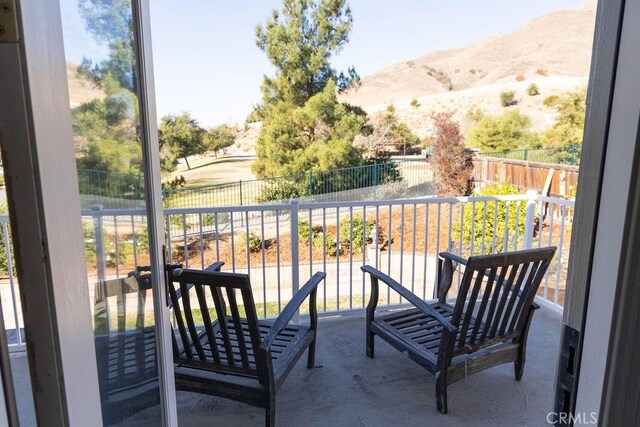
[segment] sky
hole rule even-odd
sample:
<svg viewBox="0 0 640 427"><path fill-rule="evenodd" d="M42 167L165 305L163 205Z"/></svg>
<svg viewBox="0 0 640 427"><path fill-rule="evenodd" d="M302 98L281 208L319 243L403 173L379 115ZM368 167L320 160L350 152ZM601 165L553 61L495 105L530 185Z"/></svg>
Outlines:
<svg viewBox="0 0 640 427"><path fill-rule="evenodd" d="M265 55L255 44L255 27L269 16L271 11L281 5L281 0L186 0L182 1L154 0L150 2L155 85L158 116L187 111L205 127L226 123L241 123L261 97L260 87L264 74L272 74L273 70ZM495 34L513 31L535 17L556 10L572 8L585 2L578 0L349 0L354 22L350 40L341 53L331 61L340 72L353 65L362 77L388 65L421 56L435 50L461 46ZM61 6L65 31L65 48L68 60L79 61L83 55L101 57L105 51L88 37L66 36L74 33L81 34L83 24L77 12L77 0L61 0Z"/></svg>

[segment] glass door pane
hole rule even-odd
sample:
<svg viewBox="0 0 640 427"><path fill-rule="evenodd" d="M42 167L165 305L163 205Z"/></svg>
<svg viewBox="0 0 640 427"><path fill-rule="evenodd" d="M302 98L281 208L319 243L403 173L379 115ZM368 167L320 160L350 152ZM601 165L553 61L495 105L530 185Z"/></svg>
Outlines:
<svg viewBox="0 0 640 427"><path fill-rule="evenodd" d="M154 294L162 281L150 273L155 260L151 249L154 239L149 226L153 221L145 190L145 175L151 174L144 166L145 137L144 132L145 112L141 106L144 89L140 86L136 50L136 21L131 0L61 0L61 8L70 101L72 114L87 263L87 270L92 312L103 419L105 425L138 425L141 421L154 425L162 423L161 399L163 395L156 338L158 329L154 307Z"/></svg>

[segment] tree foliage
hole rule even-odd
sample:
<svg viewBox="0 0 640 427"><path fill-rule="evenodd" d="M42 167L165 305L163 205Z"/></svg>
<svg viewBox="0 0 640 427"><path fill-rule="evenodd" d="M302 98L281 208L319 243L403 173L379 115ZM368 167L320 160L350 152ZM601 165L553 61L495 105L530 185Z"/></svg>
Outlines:
<svg viewBox="0 0 640 427"><path fill-rule="evenodd" d="M556 147L579 146L582 144L586 107L586 90L580 90L582 91L570 92L555 98L549 102L550 106L556 109L558 113L554 125L544 133L544 142L545 146Z"/></svg>
<svg viewBox="0 0 640 427"><path fill-rule="evenodd" d="M431 161L435 176L435 186L439 196L460 196L468 194L472 175L473 165L469 155L465 149L464 139L458 123L452 119L453 112L442 112L433 116L435 136L431 144Z"/></svg>
<svg viewBox="0 0 640 427"><path fill-rule="evenodd" d="M195 119L191 118L188 113L183 113L179 115L169 115L162 117L158 132L159 140L161 148L168 146L176 157L184 159L189 170L190 166L187 157L197 154L200 154L206 151L205 140L205 135L206 131L201 127Z"/></svg>
<svg viewBox="0 0 640 427"><path fill-rule="evenodd" d="M287 175L314 170L327 170L364 164L360 150L352 145L355 136L362 131L365 124L365 116L360 112L337 102L335 85L331 80L322 92L312 96L301 108L280 102L277 108L266 121L257 141L256 150L257 160L253 166L254 172L260 177L269 177Z"/></svg>
<svg viewBox="0 0 640 427"><path fill-rule="evenodd" d="M517 110L510 110L499 116L483 116L469 132L468 137L468 141L470 146L479 148L482 151L490 152L516 149L521 148L535 148L539 146L539 139L537 135L529 130L531 125L531 119L526 115L521 113Z"/></svg>
<svg viewBox="0 0 640 427"><path fill-rule="evenodd" d="M329 81L341 81L344 88L358 78L353 68L349 72L352 78L345 74L340 75L331 67L330 60L331 56L339 53L348 41L353 19L346 0L284 0L282 10L274 10L264 25L258 25L256 31L257 45L267 56L276 69L275 77L265 76L262 88L264 105L269 106L282 101L301 107L314 95L324 90Z"/></svg>
<svg viewBox="0 0 640 427"><path fill-rule="evenodd" d="M236 133L233 128L227 125L223 125L211 128L206 133L204 137L204 142L206 149L215 153L217 158L217 152L234 144L236 137Z"/></svg>
<svg viewBox="0 0 640 427"><path fill-rule="evenodd" d="M347 41L352 24L351 12L345 0L284 0L282 9L273 11L271 16L264 25L258 25L256 32L258 47L264 51L276 70L274 76L265 76L262 87L263 101L252 113L252 120L262 119L263 126L256 145L257 160L252 167L258 177L268 177L294 174L311 170L323 170L363 164L360 150L352 146L355 136L365 128L366 115L362 109L340 104L337 100L336 92L357 81L357 75L352 68L347 75L338 73L331 67L330 58L341 50Z"/></svg>
<svg viewBox="0 0 640 427"><path fill-rule="evenodd" d="M403 150L404 148L416 146L421 142L419 137L413 133L405 123L400 122L393 105L389 105L385 111L372 117L369 121L370 132L366 132L356 139L356 145L360 147L364 150L366 156L377 159L383 157L383 153L390 147L397 150Z"/></svg>

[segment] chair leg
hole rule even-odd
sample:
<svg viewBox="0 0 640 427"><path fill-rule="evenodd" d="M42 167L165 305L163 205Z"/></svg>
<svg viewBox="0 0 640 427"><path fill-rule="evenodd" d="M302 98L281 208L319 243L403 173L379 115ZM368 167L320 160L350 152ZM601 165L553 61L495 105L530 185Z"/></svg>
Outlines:
<svg viewBox="0 0 640 427"><path fill-rule="evenodd" d="M526 343L521 343L518 349L518 359L514 363L515 377L517 381L520 381L523 375L524 368L526 359L525 355L526 353Z"/></svg>
<svg viewBox="0 0 640 427"><path fill-rule="evenodd" d="M370 331L368 327L367 329L366 334L366 353L367 357L372 358L374 358L374 340L375 334Z"/></svg>
<svg viewBox="0 0 640 427"><path fill-rule="evenodd" d="M269 402L265 410L265 423L266 427L275 427L275 398L273 395L269 398Z"/></svg>
<svg viewBox="0 0 640 427"><path fill-rule="evenodd" d="M315 367L315 357L316 339L314 338L312 342L310 344L308 349L308 353L307 368L311 369Z"/></svg>
<svg viewBox="0 0 640 427"><path fill-rule="evenodd" d="M438 411L445 415L448 411L447 390L447 378L446 371L441 371L437 374L436 381L436 399L437 407Z"/></svg>

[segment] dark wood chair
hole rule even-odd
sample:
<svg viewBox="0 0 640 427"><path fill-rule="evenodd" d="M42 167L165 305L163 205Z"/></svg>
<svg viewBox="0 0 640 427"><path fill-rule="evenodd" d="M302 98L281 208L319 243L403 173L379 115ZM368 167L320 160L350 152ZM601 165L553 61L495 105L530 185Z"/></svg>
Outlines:
<svg viewBox="0 0 640 427"><path fill-rule="evenodd" d="M409 357L436 377L436 399L438 411L447 413L447 385L459 380L469 375L503 363L514 362L516 379L520 380L524 370L527 335L533 314L538 307L533 301L544 275L555 252L555 246L493 255L469 257L468 261L450 253L440 253L437 301L426 302L414 294L390 277L370 266L361 267L363 271L371 275L371 296L367 307L366 332L366 353L369 358L374 358L374 335L379 336L400 351L408 353ZM375 317L375 312L378 301L380 281L386 284L415 307ZM465 268L453 306L446 300L453 281L456 264Z"/></svg>
<svg viewBox="0 0 640 427"><path fill-rule="evenodd" d="M307 365L309 369L314 367L317 319L316 298L317 286L327 276L322 272L317 272L293 297L275 320L258 320L248 275L184 269L175 269L171 278L174 284L169 286L170 305L174 314L175 324L173 345L175 369L176 389L212 395L231 399L266 409L266 425L271 426L275 425L275 394L294 365L308 348ZM310 325L305 327L289 323L307 297L309 301Z"/></svg>

